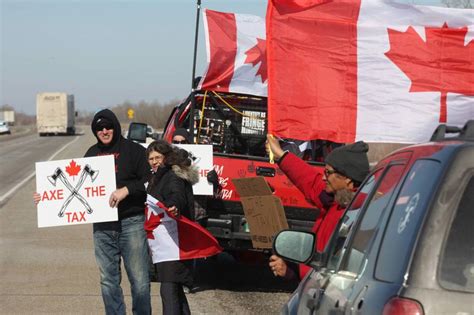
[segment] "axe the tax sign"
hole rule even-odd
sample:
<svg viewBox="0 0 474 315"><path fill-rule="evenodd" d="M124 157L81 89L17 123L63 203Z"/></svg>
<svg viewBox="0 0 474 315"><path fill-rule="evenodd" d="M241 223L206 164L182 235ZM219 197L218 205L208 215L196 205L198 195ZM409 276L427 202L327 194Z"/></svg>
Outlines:
<svg viewBox="0 0 474 315"><path fill-rule="evenodd" d="M41 196L41 201L37 204L38 218L38 227L60 226L111 221L118 221L117 209L109 206L109 196L116 188L114 160L112 156L101 156L93 157L41 162L36 162L36 190Z"/></svg>

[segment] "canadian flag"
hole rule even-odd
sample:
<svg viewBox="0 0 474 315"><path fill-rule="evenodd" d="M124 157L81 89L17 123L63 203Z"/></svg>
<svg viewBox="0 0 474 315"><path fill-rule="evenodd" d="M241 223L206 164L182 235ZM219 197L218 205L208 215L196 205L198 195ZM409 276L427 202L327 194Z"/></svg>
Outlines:
<svg viewBox="0 0 474 315"><path fill-rule="evenodd" d="M467 120L474 118L474 10L410 5L380 0L336 0L332 1L290 0L271 0L268 5L267 18L267 50L269 82L268 96L269 110L269 132L284 138L308 139L325 139L345 143L354 141L414 143L427 141L438 124L446 122L450 125L463 126Z"/></svg>
<svg viewBox="0 0 474 315"><path fill-rule="evenodd" d="M207 58L207 69L199 84L198 89L222 92L230 92L262 96L267 96L266 44L265 37L265 20L259 16L241 14L227 13L204 9L204 18Z"/></svg>
<svg viewBox="0 0 474 315"><path fill-rule="evenodd" d="M150 195L147 195L146 219L144 227L147 233L148 243L151 253L153 263L168 261L184 260L207 257L217 254L222 250L217 241L208 231L198 224L190 220L183 216L175 217L169 214L166 207L159 201Z"/></svg>

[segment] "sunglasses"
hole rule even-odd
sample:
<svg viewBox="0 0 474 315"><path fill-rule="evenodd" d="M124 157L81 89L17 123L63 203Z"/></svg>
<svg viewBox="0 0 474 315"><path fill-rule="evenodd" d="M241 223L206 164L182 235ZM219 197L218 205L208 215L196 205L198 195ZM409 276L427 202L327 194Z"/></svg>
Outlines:
<svg viewBox="0 0 474 315"><path fill-rule="evenodd" d="M187 141L185 140L172 140L172 143L175 144L187 144Z"/></svg>
<svg viewBox="0 0 474 315"><path fill-rule="evenodd" d="M114 128L113 124L111 123L101 123L97 125L96 126L95 130L98 131L102 131L104 128L110 130Z"/></svg>
<svg viewBox="0 0 474 315"><path fill-rule="evenodd" d="M335 170L333 170L325 169L324 172L325 177L327 178L331 175L333 174L337 174L338 172Z"/></svg>

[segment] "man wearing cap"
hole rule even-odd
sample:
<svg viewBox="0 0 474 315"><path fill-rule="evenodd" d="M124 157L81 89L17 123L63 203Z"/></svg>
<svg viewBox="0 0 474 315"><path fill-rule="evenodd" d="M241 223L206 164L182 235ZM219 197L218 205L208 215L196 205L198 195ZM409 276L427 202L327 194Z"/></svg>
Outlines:
<svg viewBox="0 0 474 315"><path fill-rule="evenodd" d="M323 252L332 234L356 190L369 173L369 166L367 154L369 145L361 141L334 149L325 159L325 170L322 174L302 160L293 154L282 150L277 139L267 135L267 149L273 152L280 168L305 196L307 200L311 202L320 209L320 214L311 230L317 234L316 251ZM287 266L286 262L276 255L271 255L269 265L275 275L290 278L294 275L293 271ZM310 269L307 265L299 264L299 274L300 280Z"/></svg>
<svg viewBox="0 0 474 315"><path fill-rule="evenodd" d="M177 128L174 132L173 134L172 141L173 144L192 144L191 137L188 131L184 128Z"/></svg>
<svg viewBox="0 0 474 315"><path fill-rule="evenodd" d="M110 196L109 203L111 207L117 207L119 220L114 222L93 223L95 254L100 273L101 290L106 314L125 314L126 310L121 285L121 262L122 258L131 285L132 303L133 314L151 314L149 267L149 259L146 235L143 227L145 218L144 213L144 205L146 198L144 183L149 169L145 153L145 148L121 136L121 126L115 114L107 108L96 113L91 124L92 131L97 139L97 143L90 147L84 156L88 157L106 155L113 155L115 160L116 183L117 189Z"/></svg>

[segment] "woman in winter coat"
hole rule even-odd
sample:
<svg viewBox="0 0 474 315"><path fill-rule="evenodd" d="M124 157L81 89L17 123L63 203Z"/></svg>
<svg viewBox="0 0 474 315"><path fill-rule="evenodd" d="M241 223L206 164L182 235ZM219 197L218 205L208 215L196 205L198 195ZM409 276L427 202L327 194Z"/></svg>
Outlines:
<svg viewBox="0 0 474 315"><path fill-rule="evenodd" d="M183 215L190 219L193 210L194 204L192 185L199 180L199 174L197 168L191 164L187 151L172 146L165 141L159 140L151 143L146 151L147 157L152 173L149 179L147 189L147 193L160 201L168 208L172 215L178 216ZM159 262L155 264L157 271L157 279L161 283L160 294L162 298L163 314L190 314L189 306L183 289L183 285L191 287L193 282L191 268L191 261L178 261ZM155 241L149 239L149 242Z"/></svg>

